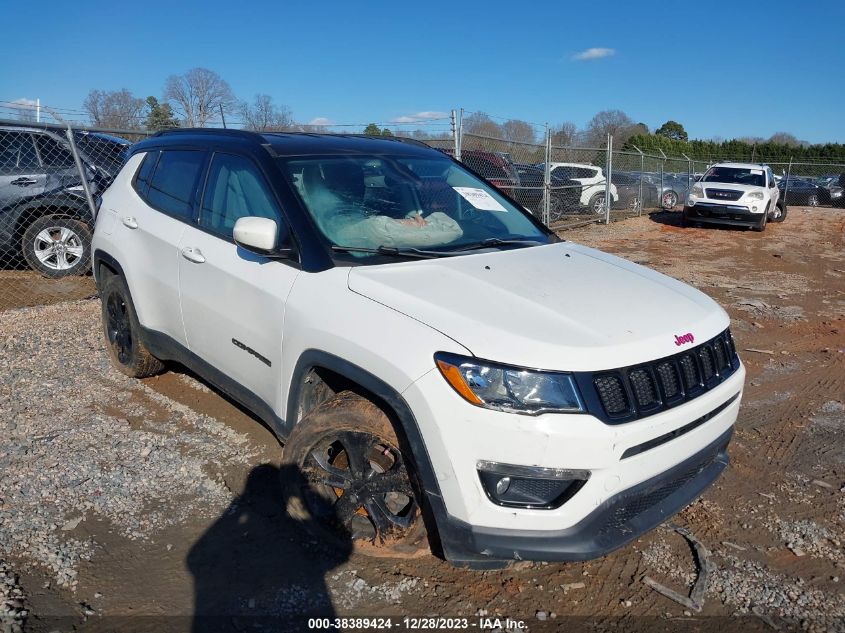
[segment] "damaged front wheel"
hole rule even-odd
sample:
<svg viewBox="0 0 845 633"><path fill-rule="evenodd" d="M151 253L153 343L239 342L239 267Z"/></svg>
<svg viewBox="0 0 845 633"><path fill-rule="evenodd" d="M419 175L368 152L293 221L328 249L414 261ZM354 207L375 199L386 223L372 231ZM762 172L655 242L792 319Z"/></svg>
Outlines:
<svg viewBox="0 0 845 633"><path fill-rule="evenodd" d="M284 448L285 473L284 488L288 515L324 541L342 547L350 542L364 554L387 557L407 557L425 553L428 545L411 468L400 449L396 434L387 416L372 403L350 392L342 392L314 409L295 426Z"/></svg>

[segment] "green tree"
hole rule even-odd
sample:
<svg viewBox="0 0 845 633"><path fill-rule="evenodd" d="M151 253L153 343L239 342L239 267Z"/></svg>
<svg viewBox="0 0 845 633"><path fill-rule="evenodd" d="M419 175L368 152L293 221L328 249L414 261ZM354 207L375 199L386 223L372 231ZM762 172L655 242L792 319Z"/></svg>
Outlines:
<svg viewBox="0 0 845 633"><path fill-rule="evenodd" d="M669 120L654 132L656 135L663 136L676 141L688 141L688 135L683 126L683 125L673 120Z"/></svg>
<svg viewBox="0 0 845 633"><path fill-rule="evenodd" d="M172 111L171 106L167 103L161 103L153 96L149 96L146 100L146 105L148 109L145 125L147 130L154 131L179 127L179 122Z"/></svg>
<svg viewBox="0 0 845 633"><path fill-rule="evenodd" d="M381 130L381 135L385 137L393 137L394 135L391 131L391 130L386 127Z"/></svg>
<svg viewBox="0 0 845 633"><path fill-rule="evenodd" d="M364 128L363 134L373 136L379 136L382 132L378 125L374 123L370 123Z"/></svg>

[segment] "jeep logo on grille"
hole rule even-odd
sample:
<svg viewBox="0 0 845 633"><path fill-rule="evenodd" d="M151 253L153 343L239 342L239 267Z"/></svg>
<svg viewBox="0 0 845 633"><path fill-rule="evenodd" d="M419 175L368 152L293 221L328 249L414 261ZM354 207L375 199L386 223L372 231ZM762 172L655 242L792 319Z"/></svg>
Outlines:
<svg viewBox="0 0 845 633"><path fill-rule="evenodd" d="M694 337L692 333L686 333L681 335L675 335L675 342L676 346L681 346L681 345L694 342Z"/></svg>

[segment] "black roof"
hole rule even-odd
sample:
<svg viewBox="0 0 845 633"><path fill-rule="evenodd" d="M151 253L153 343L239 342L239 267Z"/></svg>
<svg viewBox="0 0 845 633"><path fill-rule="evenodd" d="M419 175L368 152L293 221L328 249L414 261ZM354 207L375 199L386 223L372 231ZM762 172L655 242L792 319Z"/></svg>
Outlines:
<svg viewBox="0 0 845 633"><path fill-rule="evenodd" d="M398 137L380 137L350 134L325 134L286 132L260 133L241 130L196 128L163 131L138 144L136 151L153 146L196 144L201 145L212 143L242 144L253 148L262 147L269 150L277 156L294 156L340 154L353 154L376 155L382 154L401 155L431 155L442 157L440 153L420 141Z"/></svg>

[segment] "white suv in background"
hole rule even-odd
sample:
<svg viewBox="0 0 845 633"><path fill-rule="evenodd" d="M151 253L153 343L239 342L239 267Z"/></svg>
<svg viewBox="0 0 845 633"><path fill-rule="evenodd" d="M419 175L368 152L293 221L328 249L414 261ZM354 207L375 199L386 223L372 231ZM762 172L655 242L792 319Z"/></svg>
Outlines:
<svg viewBox="0 0 845 633"><path fill-rule="evenodd" d="M586 164L550 162L550 170L557 178L573 180L581 183L582 187L580 195L580 205L597 214L605 213L606 179L601 167ZM610 183L611 206L617 202L619 198L616 186ZM544 164L537 166L543 168Z"/></svg>
<svg viewBox="0 0 845 633"><path fill-rule="evenodd" d="M783 222L787 212L785 205L780 201L780 191L771 168L765 165L740 163L721 163L712 166L691 188L682 217L682 225L685 226L692 222L701 222L747 226L757 231L763 231L768 220L775 222Z"/></svg>
<svg viewBox="0 0 845 633"><path fill-rule="evenodd" d="M514 559L565 560L599 557L658 525L696 498L726 468L728 445L740 403L745 371L736 353L726 312L699 290L631 262L561 240L516 203L442 153L412 140L305 134L259 134L236 130L180 130L163 132L133 146L131 157L103 198L95 229L93 267L100 295L106 347L116 368L136 378L163 370L163 360L184 364L262 419L284 444L281 501L290 516L317 537L343 548L353 542L372 555L415 555L433 549L455 564L489 568Z"/></svg>

